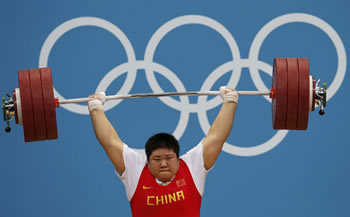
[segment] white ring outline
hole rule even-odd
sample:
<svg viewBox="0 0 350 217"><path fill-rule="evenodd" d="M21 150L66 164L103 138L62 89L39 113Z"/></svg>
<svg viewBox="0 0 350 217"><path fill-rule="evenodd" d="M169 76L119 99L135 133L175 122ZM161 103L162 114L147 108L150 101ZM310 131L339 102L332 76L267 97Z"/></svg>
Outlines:
<svg viewBox="0 0 350 217"><path fill-rule="evenodd" d="M198 24L206 26L214 30L220 34L224 38L228 44L232 54L232 59L240 59L240 52L237 44L235 40L231 34L223 25L212 19L208 17L199 15L187 15L183 16L177 17L167 22L160 27L152 36L146 48L144 58L147 67L145 71L147 80L154 93L155 91L160 93L164 92L158 83L151 68L153 67L148 67L153 61L154 54L157 47L161 40L171 31L181 26L189 24ZM185 104L185 106L181 105L178 101L170 97L165 97L160 99L169 106L181 110L186 109L194 112L198 109L198 105L192 104ZM236 68L232 68L233 72L227 86L235 88L239 80L241 72L237 65ZM221 97L217 96L210 100L212 100L218 104L221 102ZM182 96L187 98L189 96Z"/></svg>
<svg viewBox="0 0 350 217"><path fill-rule="evenodd" d="M152 71L153 70L159 73L168 79L170 77L169 81L173 81L175 83L172 83L175 88L177 92L184 92L185 88L180 81L175 75L174 73L164 66L154 62L151 64L146 65L144 61L137 61L132 63L127 62L120 65L116 67L102 79L97 89L97 92L105 92L108 86L118 77L124 73L128 71L142 69L146 69L146 67L152 67ZM172 134L179 140L183 134L185 130L189 120L189 116L190 112L186 109L182 109L180 114L180 118L177 126ZM184 97L180 98L187 104L189 104L189 99ZM107 102L104 106L104 109L108 108L109 110L112 106L106 107ZM120 102L122 100L112 100Z"/></svg>
<svg viewBox="0 0 350 217"><path fill-rule="evenodd" d="M251 147L242 147L236 146L227 142L225 142L222 150L230 154L243 157L254 156L262 154L271 150L279 144L284 138L287 134L289 130L279 130L274 136L264 143ZM257 65L259 69L265 72L272 77L272 66L260 61L256 62L252 61L248 59L242 59L234 62L229 62L223 65L216 70L210 75L212 78L205 81L203 85L203 89L210 89L214 84L222 75L226 74L224 65L229 64L233 64L238 65L243 68L244 67L248 67L251 65ZM207 114L207 110L198 110L198 118L200 125L202 129L206 135L209 130L210 126ZM202 101L206 100L207 96L200 96L199 99L199 105Z"/></svg>
<svg viewBox="0 0 350 217"><path fill-rule="evenodd" d="M99 27L112 33L122 44L126 52L129 64L136 61L136 57L132 46L130 42L126 36L118 27L111 23L105 20L99 18L91 17L80 17L78 18L74 18L63 23L54 29L49 35L42 46L39 58L39 67L47 67L48 63L48 60L51 50L59 38L66 33L73 29L84 26L90 26ZM126 80L121 88L117 94L124 94L130 91L135 81L136 77L136 70L131 70L127 75ZM86 105L80 105L75 103L71 104L60 105L64 108L72 112L80 114L89 114L89 112ZM65 98L60 95L58 91L54 87L54 95L60 99L65 100ZM107 104L107 108L111 104L115 105L119 102L111 102Z"/></svg>
<svg viewBox="0 0 350 217"><path fill-rule="evenodd" d="M273 19L262 27L255 37L252 43L249 53L249 59L254 61L258 61L258 56L263 42L269 34L277 28L281 26L289 23L300 22L310 24L315 26L322 30L331 40L335 46L338 57L338 66L335 78L334 79L327 89L327 100L328 102L337 91L340 87L344 79L346 71L347 60L345 48L343 43L340 37L334 29L328 23L323 20L319 18L309 14L299 13L292 13L290 14L283 15ZM263 82L255 65L250 65L249 69L254 85L258 88L256 89L264 91L268 89ZM266 96L264 97L271 103L271 99Z"/></svg>

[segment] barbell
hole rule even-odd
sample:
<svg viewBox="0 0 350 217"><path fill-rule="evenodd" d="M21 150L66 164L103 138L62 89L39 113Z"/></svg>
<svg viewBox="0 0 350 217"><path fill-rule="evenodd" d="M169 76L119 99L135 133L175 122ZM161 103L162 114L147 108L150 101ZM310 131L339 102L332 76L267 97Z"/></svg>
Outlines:
<svg viewBox="0 0 350 217"><path fill-rule="evenodd" d="M290 130L306 130L308 125L309 113L314 111L316 104L320 107L320 115L324 115L324 108L326 105L326 82L319 88L318 83L309 73L309 63L307 58L275 58L273 64L272 87L269 91L237 91L239 95L269 95L272 100L272 120L273 128L277 130L285 129ZM18 75L19 88L14 89L11 96L7 93L8 101L3 95L2 100L2 107L4 119L7 123L6 132L11 132L10 121L15 117L16 124L23 125L24 139L27 142L56 139L58 138L56 114L56 109L62 104L88 102L90 98L82 98L62 100L54 97L51 67L37 69L19 70ZM153 97L180 96L198 96L219 95L220 91L195 91L191 92L142 93L136 94L106 96L106 100Z"/></svg>

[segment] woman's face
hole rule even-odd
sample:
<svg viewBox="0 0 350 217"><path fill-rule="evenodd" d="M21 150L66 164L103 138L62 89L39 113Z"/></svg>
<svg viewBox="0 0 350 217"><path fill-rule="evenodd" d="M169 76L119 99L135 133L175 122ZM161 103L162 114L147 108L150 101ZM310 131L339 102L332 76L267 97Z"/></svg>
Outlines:
<svg viewBox="0 0 350 217"><path fill-rule="evenodd" d="M178 159L176 154L172 149L164 148L160 148L153 151L149 158L148 167L152 175L158 179L158 180L163 182L170 181L176 174L179 168L179 159Z"/></svg>

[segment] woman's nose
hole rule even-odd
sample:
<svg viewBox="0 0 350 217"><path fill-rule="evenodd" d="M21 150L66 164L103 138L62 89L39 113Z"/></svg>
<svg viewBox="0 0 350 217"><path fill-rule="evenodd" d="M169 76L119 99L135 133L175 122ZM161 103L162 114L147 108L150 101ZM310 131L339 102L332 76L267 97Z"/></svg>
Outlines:
<svg viewBox="0 0 350 217"><path fill-rule="evenodd" d="M166 160L162 160L161 163L161 167L167 167L167 163Z"/></svg>

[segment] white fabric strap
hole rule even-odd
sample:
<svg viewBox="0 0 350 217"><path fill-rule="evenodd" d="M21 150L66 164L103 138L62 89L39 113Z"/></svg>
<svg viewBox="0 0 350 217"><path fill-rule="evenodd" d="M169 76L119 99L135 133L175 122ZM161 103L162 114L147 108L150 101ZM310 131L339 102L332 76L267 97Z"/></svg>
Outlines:
<svg viewBox="0 0 350 217"><path fill-rule="evenodd" d="M103 110L103 104L105 103L106 99L105 93L104 92L100 92L91 96L89 101L88 102L88 106L89 112L92 112L94 110Z"/></svg>
<svg viewBox="0 0 350 217"><path fill-rule="evenodd" d="M220 95L224 101L225 102L231 102L238 103L238 94L236 90L228 88L225 87L227 86L224 86L220 87Z"/></svg>

